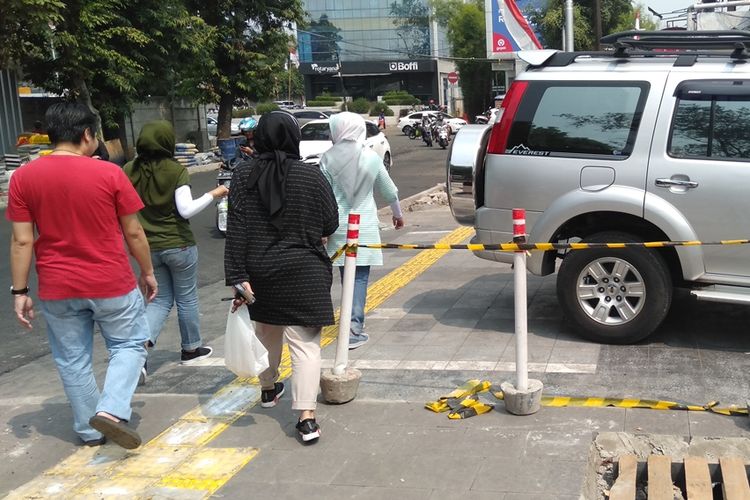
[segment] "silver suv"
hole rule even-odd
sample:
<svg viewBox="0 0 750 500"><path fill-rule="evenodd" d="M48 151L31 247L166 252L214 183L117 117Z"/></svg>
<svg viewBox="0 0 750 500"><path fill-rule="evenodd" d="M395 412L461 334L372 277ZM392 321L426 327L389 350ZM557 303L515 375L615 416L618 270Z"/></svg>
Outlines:
<svg viewBox="0 0 750 500"><path fill-rule="evenodd" d="M448 159L448 180L451 208L458 223L476 226L475 243L505 243L512 239L511 209L525 207L529 242L573 242L714 241L750 237L750 66L745 46L750 47L750 32L629 32L606 36L602 41L613 46L611 51L592 53L564 53L550 50L522 52L518 55L530 66L512 83L494 124L465 126L456 136ZM582 335L600 342L627 343L643 339L656 329L669 311L675 286L687 287L700 300L750 304L750 245L732 246L689 246L655 249L636 248L533 252L528 261L528 269L539 276L554 273L560 260L556 288L560 305ZM482 258L511 264L512 253L476 252Z"/></svg>

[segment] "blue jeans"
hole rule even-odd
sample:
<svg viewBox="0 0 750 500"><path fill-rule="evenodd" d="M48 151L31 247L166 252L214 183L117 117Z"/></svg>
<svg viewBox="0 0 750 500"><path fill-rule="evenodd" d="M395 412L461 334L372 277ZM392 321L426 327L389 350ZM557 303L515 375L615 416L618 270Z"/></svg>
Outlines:
<svg viewBox="0 0 750 500"><path fill-rule="evenodd" d="M364 333L365 313L365 307L367 295L367 290L370 270L370 266L356 266L355 277L350 332L357 334ZM344 266L340 266L339 269L342 282L343 283Z"/></svg>
<svg viewBox="0 0 750 500"><path fill-rule="evenodd" d="M131 415L131 400L137 385L141 367L146 359L146 351L144 344L149 338L148 325L145 316L144 301L138 288L125 295L103 299L74 299L41 301L41 309L46 320L50 347L66 394L72 406L75 432L85 441L101 438L101 434L89 426L88 420L98 412L106 412L123 420L129 420ZM109 362L101 396L92 369L93 336L95 323L99 326L109 353Z"/></svg>
<svg viewBox="0 0 750 500"><path fill-rule="evenodd" d="M182 350L191 351L202 345L201 337L197 287L198 271L198 253L196 245L188 247L152 251L151 256L158 287L157 297L146 307L146 313L151 333L151 342L155 344L174 303L177 305L178 320Z"/></svg>

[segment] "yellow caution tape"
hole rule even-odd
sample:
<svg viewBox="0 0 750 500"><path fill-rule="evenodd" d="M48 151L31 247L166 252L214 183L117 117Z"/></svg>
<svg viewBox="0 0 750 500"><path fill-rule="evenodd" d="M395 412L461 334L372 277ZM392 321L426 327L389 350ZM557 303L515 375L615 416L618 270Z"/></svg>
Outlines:
<svg viewBox="0 0 750 500"><path fill-rule="evenodd" d="M490 381L481 381L476 379L472 379L460 386L450 393L441 397L436 401L426 403L424 407L437 413L439 413L451 410L455 411L460 408L462 400L479 393L488 391L491 387Z"/></svg>
<svg viewBox="0 0 750 500"><path fill-rule="evenodd" d="M548 407L610 407L686 411L704 411L729 416L748 416L749 410L735 405L721 408L718 401L713 401L703 405L686 404L672 401L624 398L577 397L562 396L542 396L541 405ZM426 408L437 413L450 411L448 417L452 419L462 419L486 413L493 409L494 405L482 402L473 396L490 389L491 385L489 381L470 380L446 396L441 397L436 401L425 403ZM499 400L505 399L502 391L493 391L492 394Z"/></svg>
<svg viewBox="0 0 750 500"><path fill-rule="evenodd" d="M434 244L430 245L412 244L392 244L388 243L372 244L345 245L334 254L333 261L349 248L390 249L413 250L459 250L482 251L503 251L507 252L526 251L550 251L610 248L611 249L634 248L663 248L685 246L702 246L739 245L750 244L750 239L734 239L709 242L693 241L667 241L607 243L514 243L492 244Z"/></svg>

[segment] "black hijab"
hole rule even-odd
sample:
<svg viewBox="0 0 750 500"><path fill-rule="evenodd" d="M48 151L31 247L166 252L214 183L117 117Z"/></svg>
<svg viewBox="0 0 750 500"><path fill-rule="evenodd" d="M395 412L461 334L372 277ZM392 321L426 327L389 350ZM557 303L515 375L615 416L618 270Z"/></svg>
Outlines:
<svg viewBox="0 0 750 500"><path fill-rule="evenodd" d="M286 200L286 182L288 170L291 164L300 159L299 148L301 133L297 120L290 114L282 111L273 111L262 116L254 133L254 145L256 153L255 166L251 171L248 180L248 188L252 189L257 185L261 202L268 211L270 216L270 222L277 230L281 230Z"/></svg>

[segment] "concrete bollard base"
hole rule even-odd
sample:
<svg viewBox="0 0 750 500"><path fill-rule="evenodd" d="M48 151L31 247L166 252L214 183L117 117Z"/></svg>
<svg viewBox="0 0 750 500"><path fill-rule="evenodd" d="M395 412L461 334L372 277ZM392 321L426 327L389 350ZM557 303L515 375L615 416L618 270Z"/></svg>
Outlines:
<svg viewBox="0 0 750 500"><path fill-rule="evenodd" d="M353 400L356 396L359 383L362 375L359 370L352 368L347 368L342 375L337 375L333 374L332 370L324 370L321 376L320 386L322 391L323 399L330 404L343 404Z"/></svg>
<svg viewBox="0 0 750 500"><path fill-rule="evenodd" d="M527 415L534 414L540 410L543 385L540 380L532 379L528 379L528 389L524 391L517 390L511 381L506 381L500 384L501 389L503 393L506 410L510 413L517 415Z"/></svg>

